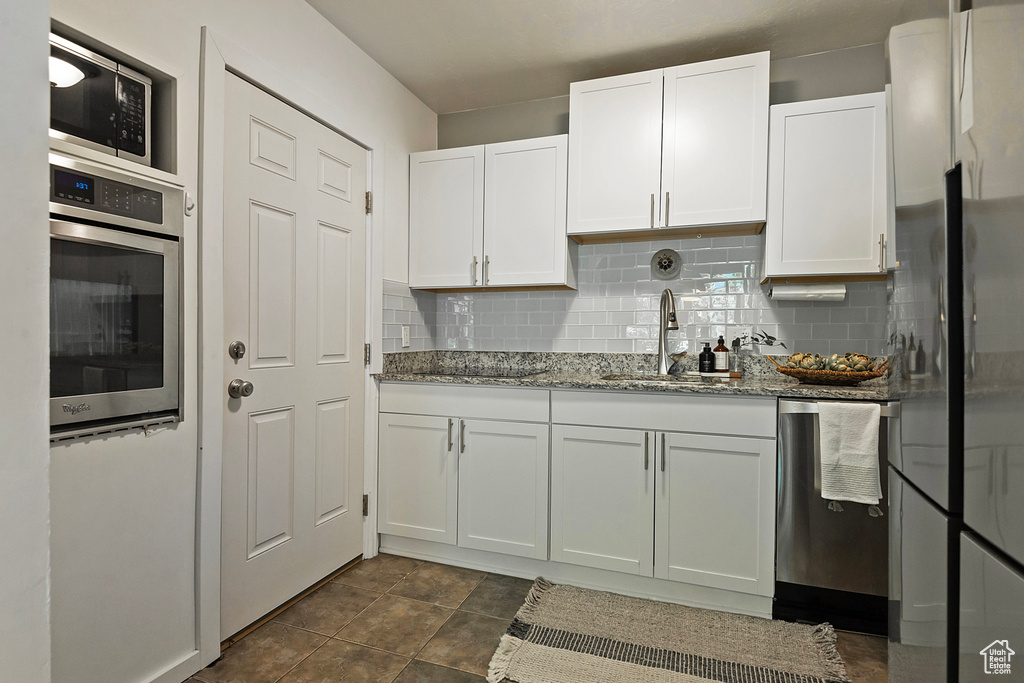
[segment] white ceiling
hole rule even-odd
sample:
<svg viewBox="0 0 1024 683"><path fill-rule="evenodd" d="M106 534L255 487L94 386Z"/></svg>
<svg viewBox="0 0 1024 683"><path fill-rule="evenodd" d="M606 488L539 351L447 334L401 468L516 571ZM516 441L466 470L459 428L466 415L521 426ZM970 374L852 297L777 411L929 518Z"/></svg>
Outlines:
<svg viewBox="0 0 1024 683"><path fill-rule="evenodd" d="M569 82L769 49L775 59L881 42L896 20L902 0L306 0L311 5L437 113L443 114L569 94Z"/></svg>

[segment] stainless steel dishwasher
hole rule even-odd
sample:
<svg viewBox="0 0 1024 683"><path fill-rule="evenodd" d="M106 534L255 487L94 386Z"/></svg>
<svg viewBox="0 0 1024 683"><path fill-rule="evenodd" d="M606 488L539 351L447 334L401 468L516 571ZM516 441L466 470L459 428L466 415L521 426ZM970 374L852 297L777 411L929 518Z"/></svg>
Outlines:
<svg viewBox="0 0 1024 683"><path fill-rule="evenodd" d="M871 516L868 505L842 501L843 512L833 512L821 495L818 402L811 400L779 399L776 543L776 579L773 618L815 622L827 621L839 628L882 634L886 632L888 580L887 457L889 446L899 447L899 402L880 402L879 449L879 470L883 498L879 506L883 516Z"/></svg>

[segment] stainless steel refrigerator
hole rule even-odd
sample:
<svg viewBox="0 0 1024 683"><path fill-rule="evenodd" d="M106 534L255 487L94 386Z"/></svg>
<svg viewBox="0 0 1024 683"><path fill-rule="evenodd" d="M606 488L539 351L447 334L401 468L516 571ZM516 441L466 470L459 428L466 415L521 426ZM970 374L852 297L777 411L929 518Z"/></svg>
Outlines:
<svg viewBox="0 0 1024 683"><path fill-rule="evenodd" d="M954 97L958 105L957 149L963 169L964 399L963 529L958 542L960 574L958 668L959 681L1024 681L1024 1L975 0L970 10L959 14L960 87Z"/></svg>
<svg viewBox="0 0 1024 683"><path fill-rule="evenodd" d="M922 682L1024 679L1024 451L1024 193L1024 0L905 1L905 15L887 39L898 267L893 275L890 312L893 348L902 361L901 446L890 450L890 533L889 680Z"/></svg>

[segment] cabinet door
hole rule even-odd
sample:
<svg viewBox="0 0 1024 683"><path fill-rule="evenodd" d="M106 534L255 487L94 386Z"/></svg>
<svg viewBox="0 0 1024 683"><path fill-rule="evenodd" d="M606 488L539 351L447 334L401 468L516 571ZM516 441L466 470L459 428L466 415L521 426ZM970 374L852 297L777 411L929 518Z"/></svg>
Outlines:
<svg viewBox="0 0 1024 683"><path fill-rule="evenodd" d="M663 71L659 69L650 71L570 84L568 195L568 230L569 234L609 232L650 228L660 225L657 197L660 193Z"/></svg>
<svg viewBox="0 0 1024 683"><path fill-rule="evenodd" d="M769 52L763 52L665 69L661 207L662 225L676 227L764 221L766 215L769 91Z"/></svg>
<svg viewBox="0 0 1024 683"><path fill-rule="evenodd" d="M548 424L518 423L477 420L460 421L458 519L458 546L547 560L548 533Z"/></svg>
<svg viewBox="0 0 1024 683"><path fill-rule="evenodd" d="M476 146L410 154L409 273L411 288L478 286L483 242L483 208L484 146Z"/></svg>
<svg viewBox="0 0 1024 683"><path fill-rule="evenodd" d="M876 93L772 106L771 110L768 215L765 276L870 274L885 273L884 238L888 231L888 207L885 93Z"/></svg>
<svg viewBox="0 0 1024 683"><path fill-rule="evenodd" d="M448 418L383 413L379 417L379 498L378 503L379 531L383 533L451 544L456 544L458 488L455 441L455 420Z"/></svg>
<svg viewBox="0 0 1024 683"><path fill-rule="evenodd" d="M566 193L567 135L485 145L484 285L500 286L562 284L566 283Z"/></svg>
<svg viewBox="0 0 1024 683"><path fill-rule="evenodd" d="M775 440L686 434L660 433L658 439L655 577L752 594L772 595L774 590Z"/></svg>
<svg viewBox="0 0 1024 683"><path fill-rule="evenodd" d="M654 446L652 433L635 430L555 425L552 429L551 516L551 560L651 577L653 571L654 507Z"/></svg>

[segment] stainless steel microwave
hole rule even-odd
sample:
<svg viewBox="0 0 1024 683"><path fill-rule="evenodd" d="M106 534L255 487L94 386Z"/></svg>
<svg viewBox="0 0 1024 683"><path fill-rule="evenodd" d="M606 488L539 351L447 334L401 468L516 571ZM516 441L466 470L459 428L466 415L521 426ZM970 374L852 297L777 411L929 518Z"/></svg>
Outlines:
<svg viewBox="0 0 1024 683"><path fill-rule="evenodd" d="M151 151L151 108L152 80L125 66L58 36L50 33L50 136L152 166Z"/></svg>
<svg viewBox="0 0 1024 683"><path fill-rule="evenodd" d="M50 361L50 424L53 432L104 424L146 422L158 416L180 418L182 376L181 349L180 271L181 263L180 241L183 224L183 189L50 153L50 220L51 252L49 329Z"/></svg>

